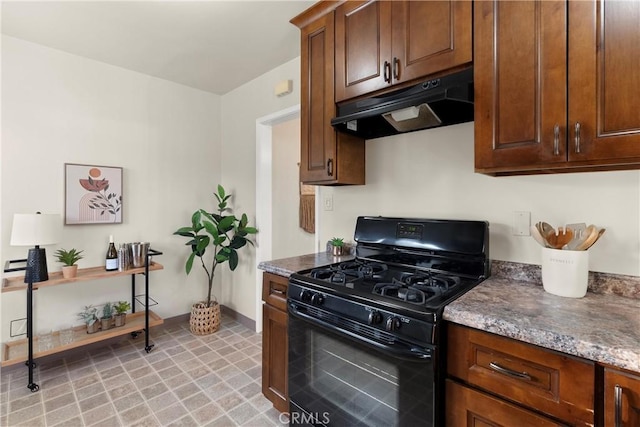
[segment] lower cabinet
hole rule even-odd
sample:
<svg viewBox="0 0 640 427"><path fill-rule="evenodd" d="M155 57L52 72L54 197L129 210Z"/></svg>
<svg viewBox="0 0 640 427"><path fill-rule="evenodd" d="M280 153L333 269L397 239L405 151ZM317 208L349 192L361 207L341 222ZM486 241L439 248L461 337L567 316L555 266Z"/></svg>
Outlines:
<svg viewBox="0 0 640 427"><path fill-rule="evenodd" d="M605 427L635 427L640 426L640 373L628 373L615 369L606 367L604 371L604 413Z"/></svg>
<svg viewBox="0 0 640 427"><path fill-rule="evenodd" d="M450 323L448 330L447 372L449 377L447 384L447 425L455 426L530 425L555 425L594 426L595 363L518 341ZM531 424L526 424L523 419L530 420Z"/></svg>
<svg viewBox="0 0 640 427"><path fill-rule="evenodd" d="M446 380L446 399L447 403L446 414L447 425L452 426L486 427L493 426L498 427L514 425L521 427L534 427L559 426L563 425L530 411L504 401L488 394L480 392L450 380Z"/></svg>
<svg viewBox="0 0 640 427"><path fill-rule="evenodd" d="M275 408L281 412L289 412L289 407L287 388L288 343L287 334L287 327L288 317L286 309L286 295L288 284L288 278L268 273L263 273L263 288L262 292L263 308L262 385L262 391L265 397L270 400Z"/></svg>

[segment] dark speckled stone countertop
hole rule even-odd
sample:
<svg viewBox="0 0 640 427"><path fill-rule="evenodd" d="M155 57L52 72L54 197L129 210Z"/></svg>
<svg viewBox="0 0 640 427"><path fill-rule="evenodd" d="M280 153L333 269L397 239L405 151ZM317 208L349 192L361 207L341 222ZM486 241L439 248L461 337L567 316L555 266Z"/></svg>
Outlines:
<svg viewBox="0 0 640 427"><path fill-rule="evenodd" d="M327 252L322 252L311 254L274 260L271 261L259 262L258 269L271 273L283 276L288 277L293 273L299 271L348 260L353 259L353 256L349 255L339 257L335 257Z"/></svg>
<svg viewBox="0 0 640 427"><path fill-rule="evenodd" d="M493 261L491 277L447 306L444 312L444 318L449 321L572 355L614 366L640 372L640 277L589 272L589 291L584 298L567 298L546 293L542 286L539 266L499 261ZM353 258L352 256L334 257L325 252L259 263L258 269L288 277L290 273Z"/></svg>
<svg viewBox="0 0 640 427"><path fill-rule="evenodd" d="M553 295L544 291L539 275L539 266L516 264L517 272L508 272L515 267L512 263L494 262L492 276L445 308L444 318L449 321L587 359L635 371L640 371L640 302L639 296L640 278L633 276L624 276L590 272L589 291L584 298L570 298Z"/></svg>

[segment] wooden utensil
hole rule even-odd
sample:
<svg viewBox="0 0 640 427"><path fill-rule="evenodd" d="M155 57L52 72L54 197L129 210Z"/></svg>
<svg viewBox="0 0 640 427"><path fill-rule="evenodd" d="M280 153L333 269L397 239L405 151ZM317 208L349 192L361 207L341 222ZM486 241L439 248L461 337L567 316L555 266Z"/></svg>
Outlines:
<svg viewBox="0 0 640 427"><path fill-rule="evenodd" d="M589 225L585 231L583 241L577 245L575 250L587 250L597 239L599 233L594 225Z"/></svg>
<svg viewBox="0 0 640 427"><path fill-rule="evenodd" d="M555 239L556 231L552 226L545 222L536 222L536 227L545 241L547 247L554 248Z"/></svg>
<svg viewBox="0 0 640 427"><path fill-rule="evenodd" d="M597 235L595 239L585 250L587 250L595 244L604 233L607 230L604 228L602 228L598 230Z"/></svg>
<svg viewBox="0 0 640 427"><path fill-rule="evenodd" d="M535 241L539 243L542 247L549 247L547 244L546 240L543 238L538 229L535 225L534 225L530 227L531 234Z"/></svg>
<svg viewBox="0 0 640 427"><path fill-rule="evenodd" d="M558 228L558 233L555 238L555 242L554 249L561 249L570 242L573 238L574 234L573 230L569 229L564 229L561 227Z"/></svg>

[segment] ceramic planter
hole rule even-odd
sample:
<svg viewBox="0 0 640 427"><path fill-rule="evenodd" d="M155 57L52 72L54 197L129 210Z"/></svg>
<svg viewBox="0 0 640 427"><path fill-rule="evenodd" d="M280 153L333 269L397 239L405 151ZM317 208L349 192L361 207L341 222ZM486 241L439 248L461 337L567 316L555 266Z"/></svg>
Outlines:
<svg viewBox="0 0 640 427"><path fill-rule="evenodd" d="M344 252L344 246L332 246L332 255L335 256L342 256Z"/></svg>
<svg viewBox="0 0 640 427"><path fill-rule="evenodd" d="M63 266L62 269L62 274L65 279L73 278L77 276L78 265L73 265L71 266Z"/></svg>

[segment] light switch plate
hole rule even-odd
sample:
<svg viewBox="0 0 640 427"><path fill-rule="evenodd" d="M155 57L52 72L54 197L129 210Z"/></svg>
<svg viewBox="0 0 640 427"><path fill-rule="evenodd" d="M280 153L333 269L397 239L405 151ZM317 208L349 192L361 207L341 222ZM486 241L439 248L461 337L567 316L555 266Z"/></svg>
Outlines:
<svg viewBox="0 0 640 427"><path fill-rule="evenodd" d="M512 234L516 236L530 236L530 212L522 211L515 211L513 217L512 230Z"/></svg>
<svg viewBox="0 0 640 427"><path fill-rule="evenodd" d="M332 195L325 195L323 201L324 199L324 210L327 211L332 211L333 209L333 199Z"/></svg>

